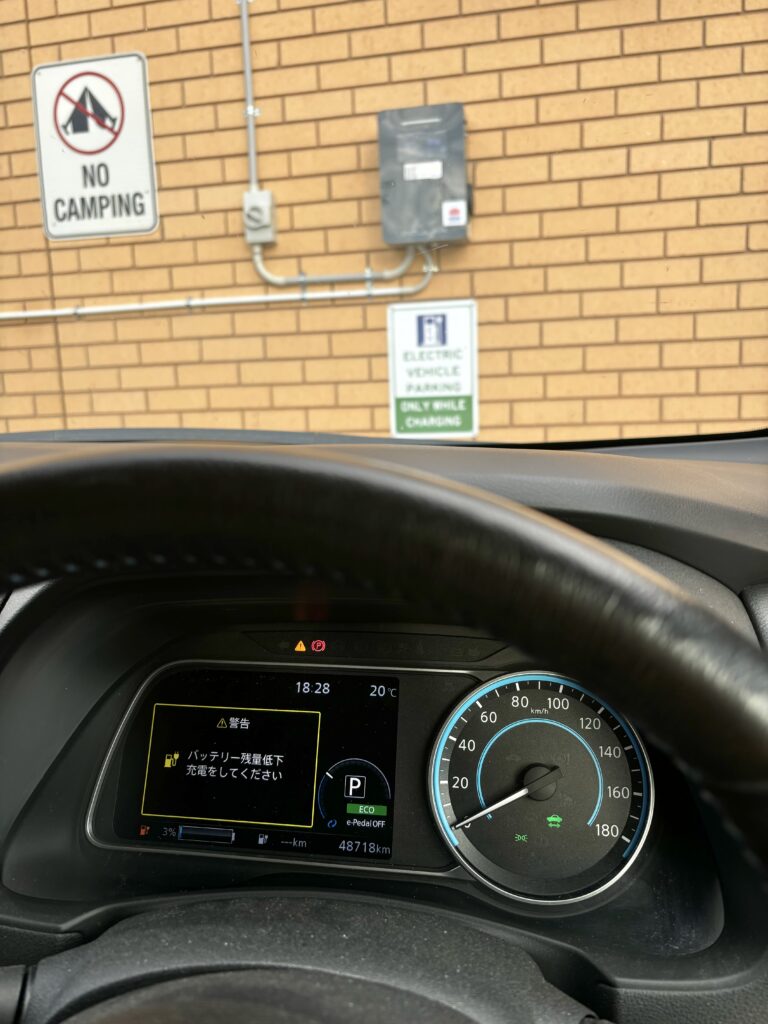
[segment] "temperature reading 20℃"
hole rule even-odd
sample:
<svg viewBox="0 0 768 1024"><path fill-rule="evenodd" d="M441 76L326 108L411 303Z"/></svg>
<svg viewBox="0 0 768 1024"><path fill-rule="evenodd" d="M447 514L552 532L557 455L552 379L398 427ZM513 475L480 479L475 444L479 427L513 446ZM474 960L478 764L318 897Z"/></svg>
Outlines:
<svg viewBox="0 0 768 1024"><path fill-rule="evenodd" d="M585 899L609 887L631 867L646 837L653 812L653 780L644 747L628 721L574 681L547 672L521 672L487 683L466 696L441 729L432 756L429 777L431 803L439 829L456 857L479 879L500 893L529 902L562 904Z"/></svg>

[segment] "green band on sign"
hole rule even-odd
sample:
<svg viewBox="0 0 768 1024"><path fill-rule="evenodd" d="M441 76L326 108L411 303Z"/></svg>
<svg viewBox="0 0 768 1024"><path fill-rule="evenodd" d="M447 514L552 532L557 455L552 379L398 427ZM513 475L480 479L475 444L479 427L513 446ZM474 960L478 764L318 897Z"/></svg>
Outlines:
<svg viewBox="0 0 768 1024"><path fill-rule="evenodd" d="M384 817L387 815L387 805L381 805L369 804L347 803L347 813L351 814Z"/></svg>
<svg viewBox="0 0 768 1024"><path fill-rule="evenodd" d="M435 398L396 398L396 430L398 434L443 433L470 433L474 432L473 415L473 401L470 395Z"/></svg>

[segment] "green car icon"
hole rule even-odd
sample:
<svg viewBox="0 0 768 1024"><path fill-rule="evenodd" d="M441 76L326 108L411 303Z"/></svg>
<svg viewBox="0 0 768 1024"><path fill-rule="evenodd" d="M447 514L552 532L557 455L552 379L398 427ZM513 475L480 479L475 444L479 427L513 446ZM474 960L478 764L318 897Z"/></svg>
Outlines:
<svg viewBox="0 0 768 1024"><path fill-rule="evenodd" d="M560 828L562 821L563 821L562 817L556 814L554 814L547 817L547 823L550 828Z"/></svg>

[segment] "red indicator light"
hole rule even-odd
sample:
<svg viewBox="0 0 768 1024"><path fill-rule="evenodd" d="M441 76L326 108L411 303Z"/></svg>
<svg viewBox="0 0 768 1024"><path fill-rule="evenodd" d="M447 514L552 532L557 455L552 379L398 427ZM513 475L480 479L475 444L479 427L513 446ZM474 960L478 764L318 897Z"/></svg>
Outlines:
<svg viewBox="0 0 768 1024"><path fill-rule="evenodd" d="M312 652L317 653L324 653L326 650L326 641L318 639L311 642L311 648Z"/></svg>

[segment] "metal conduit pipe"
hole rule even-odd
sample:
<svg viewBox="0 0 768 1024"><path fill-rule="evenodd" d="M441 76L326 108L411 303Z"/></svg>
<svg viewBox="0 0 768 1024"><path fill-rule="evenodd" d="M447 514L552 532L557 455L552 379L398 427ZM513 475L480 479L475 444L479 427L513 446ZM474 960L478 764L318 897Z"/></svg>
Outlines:
<svg viewBox="0 0 768 1024"><path fill-rule="evenodd" d="M358 282L391 281L403 276L408 272L417 252L413 246L408 247L401 262L394 268L376 271L367 266L363 271L349 274L323 275L305 275L281 276L270 271L264 264L262 245L253 245L253 265L262 280L275 287L305 287L314 285L339 284ZM258 166L255 122L260 113L254 101L249 10L250 0L235 0L240 6L241 39L244 81L245 109L250 189L259 190Z"/></svg>
<svg viewBox="0 0 768 1024"><path fill-rule="evenodd" d="M436 269L428 250L419 249L425 260L423 276L413 284L393 287L319 291L310 293L300 292L290 292L256 295L190 298L141 303L129 303L92 306L56 307L45 309L0 311L0 322L23 320L57 319L164 311L186 311L200 309L236 307L277 303L347 300L371 298L391 298L416 294L426 287Z"/></svg>
<svg viewBox="0 0 768 1024"><path fill-rule="evenodd" d="M346 283L365 281L387 281L397 279L407 273L415 257L416 251L415 246L409 246L406 250L403 260L395 267L379 271L374 271L368 267L363 271L350 274L324 275L310 275L280 276L273 273L264 265L261 246L255 245L253 249L253 260L255 268L264 281L277 287L296 286L300 287L317 284Z"/></svg>

